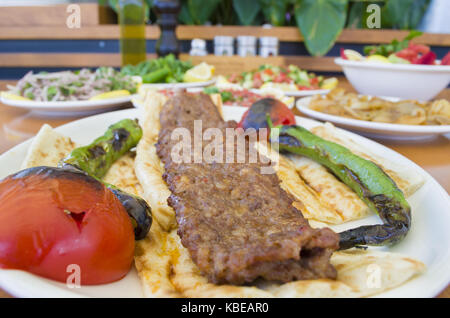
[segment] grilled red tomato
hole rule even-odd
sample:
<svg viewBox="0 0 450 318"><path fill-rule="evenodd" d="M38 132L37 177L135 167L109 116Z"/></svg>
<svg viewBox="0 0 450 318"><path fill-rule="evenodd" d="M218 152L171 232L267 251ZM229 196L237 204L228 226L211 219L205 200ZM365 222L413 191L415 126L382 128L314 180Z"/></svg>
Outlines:
<svg viewBox="0 0 450 318"><path fill-rule="evenodd" d="M63 282L66 282L71 274L76 274L77 267L81 284L85 285L106 283L118 280L127 274L132 264L134 252L134 236L132 224L123 206L113 193L96 180L84 174L51 167L36 167L21 171L0 181L0 268L19 269Z"/></svg>
<svg viewBox="0 0 450 318"><path fill-rule="evenodd" d="M295 117L291 110L283 103L277 99L271 98L265 98L259 100L252 105L244 114L241 120L237 126L245 130L249 128L254 128L257 130L261 128L268 128L267 118L267 114L269 114L271 119L274 126L281 125L291 125L295 124Z"/></svg>

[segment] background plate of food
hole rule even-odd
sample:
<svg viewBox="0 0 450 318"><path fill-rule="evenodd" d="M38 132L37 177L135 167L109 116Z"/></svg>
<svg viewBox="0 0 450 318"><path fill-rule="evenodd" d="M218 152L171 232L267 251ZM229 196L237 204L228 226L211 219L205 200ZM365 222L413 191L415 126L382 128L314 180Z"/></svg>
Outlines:
<svg viewBox="0 0 450 318"><path fill-rule="evenodd" d="M351 133L306 118L296 117L296 123L327 139L345 143L347 147L365 156L369 156L393 176L404 191L412 211L412 226L409 234L403 241L392 247L371 248L367 251L357 250L337 253L333 261L338 271L338 277L336 281L326 279L297 281L281 285L260 283L256 285L238 286L209 284L201 275L177 237L176 229L171 232L162 232L161 227L171 222L158 207L152 205L154 217L159 221L153 223L150 234L145 240L137 242L136 256L137 272L134 266L124 278L113 283L78 288L44 278L24 271L0 269L0 287L15 296L28 297L154 297L188 296L199 297L358 297L372 296L391 297L434 297L449 283L450 250L449 246L450 202L448 195L432 177L417 165L395 152L377 143ZM0 179L23 168L41 165L54 166L78 145L86 145L105 133L109 126L125 118L139 118L144 131L144 139L137 148L137 155L128 155L112 166L104 180L130 191L136 191L150 185L143 197L150 203L152 195L156 200L163 195L154 191L153 186L165 183L147 170L154 162L142 160L153 155L146 147L154 147L154 142L144 140L147 137L158 133L155 125L149 125L160 117L144 108L118 111L85 118L54 129L45 125L36 137L15 147L0 157ZM276 173L294 197L305 195L311 199L302 201L309 209L301 208L314 227L328 226L338 231L361 225L379 223L378 217L346 195L347 190L335 179L327 189L336 196L322 195L319 189L321 179L329 185L333 177L330 173L304 158L293 156L290 165L279 165L286 174ZM224 119L240 121L246 108L229 106L222 109ZM302 191L306 186L299 178L300 173L311 182L308 190ZM330 205L332 199L338 199L334 206ZM372 279L373 273L380 275ZM292 171L291 164L296 164ZM339 208L346 213L339 213Z"/></svg>
<svg viewBox="0 0 450 318"><path fill-rule="evenodd" d="M143 90L150 89L184 89L191 88L204 87L212 85L215 83L215 79L211 77L211 79L204 81L192 82L170 83L142 83L140 87L140 89L145 89Z"/></svg>
<svg viewBox="0 0 450 318"><path fill-rule="evenodd" d="M141 83L140 89L183 89L195 87L202 87L214 84L215 80L213 77L215 71L215 67L204 62L194 66L190 61L182 61L176 58L173 54L155 59L147 60L135 65L128 65L121 68L121 73L132 77L138 78Z"/></svg>
<svg viewBox="0 0 450 318"><path fill-rule="evenodd" d="M5 104L15 107L23 108L42 113L73 114L98 112L107 109L115 108L131 101L131 95L137 92L138 83L130 76L122 74L110 67L102 67L95 70L85 69L74 71L66 71L49 73L45 72L34 74L30 72L23 77L16 85L8 85L8 91L1 92L0 97L0 101Z"/></svg>
<svg viewBox="0 0 450 318"><path fill-rule="evenodd" d="M450 133L450 103L446 100L439 100L431 102L420 102L413 100L401 100L397 98L386 98L372 97L351 93L347 93L341 89L337 89L325 95L301 98L296 103L297 110L313 118L334 123L339 126L370 136L387 138L404 139L426 138L442 134Z"/></svg>
<svg viewBox="0 0 450 318"><path fill-rule="evenodd" d="M267 89L275 89L282 90L286 96L292 96L297 97L328 93L329 91L337 86L338 82L336 78L325 78L306 71L301 69L295 65L290 65L286 67L282 67L266 64L260 66L258 69L233 75L225 79L219 79L224 83L226 82L239 85L246 89L256 90L255 91Z"/></svg>

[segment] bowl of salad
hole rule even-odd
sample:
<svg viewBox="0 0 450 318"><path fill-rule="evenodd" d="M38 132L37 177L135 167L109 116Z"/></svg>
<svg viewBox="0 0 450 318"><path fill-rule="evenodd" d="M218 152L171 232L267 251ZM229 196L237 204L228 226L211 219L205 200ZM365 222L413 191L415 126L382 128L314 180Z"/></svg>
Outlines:
<svg viewBox="0 0 450 318"><path fill-rule="evenodd" d="M234 74L227 78L228 82L239 85L246 89L259 90L270 89L272 88L281 90L288 96L303 96L327 93L330 90L336 87L338 83L337 78L330 78L326 79L322 76L318 76L301 69L295 65L290 65L286 67L276 66L268 64L264 64L257 69L239 74Z"/></svg>
<svg viewBox="0 0 450 318"><path fill-rule="evenodd" d="M423 33L417 31L413 31L401 41L394 40L390 43L376 46L365 46L363 55L353 50L341 50L341 57L335 59L335 63L341 66L346 77L360 94L378 96L393 97L426 101L433 98L450 84L450 51L441 60L437 60L436 53L431 50L429 46L412 43L412 39Z"/></svg>

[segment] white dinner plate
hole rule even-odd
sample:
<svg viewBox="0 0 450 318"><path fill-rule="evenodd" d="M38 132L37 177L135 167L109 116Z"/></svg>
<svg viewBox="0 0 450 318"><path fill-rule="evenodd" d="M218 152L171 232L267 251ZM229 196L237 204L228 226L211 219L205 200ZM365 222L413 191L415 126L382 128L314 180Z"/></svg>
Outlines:
<svg viewBox="0 0 450 318"><path fill-rule="evenodd" d="M354 131L370 137L394 139L405 139L403 140L429 138L437 135L450 133L450 125L409 125L385 123L366 121L333 115L317 111L309 108L309 104L313 96L298 99L296 103L297 109L303 113L313 118L323 121L328 121L340 127ZM397 101L400 99L390 98L385 98L391 101Z"/></svg>
<svg viewBox="0 0 450 318"><path fill-rule="evenodd" d="M120 97L107 99L97 100L73 101L48 101L17 100L5 98L0 95L0 102L10 106L26 109L44 115L71 115L91 114L113 109L124 105L130 102L134 95L129 95Z"/></svg>
<svg viewBox="0 0 450 318"><path fill-rule="evenodd" d="M209 86L215 84L217 78L213 78L213 79L203 82L181 83L145 83L141 84L141 88L162 89L183 89Z"/></svg>
<svg viewBox="0 0 450 318"><path fill-rule="evenodd" d="M412 209L412 226L409 234L403 241L391 248L381 248L406 255L425 263L428 268L425 272L402 285L379 295L381 297L430 297L435 296L446 287L450 280L450 205L450 200L448 194L432 177L416 164L397 153L377 143L346 131L342 132L369 149L374 153L396 163L409 168L411 172L423 175L426 181L424 185L412 196L408 200ZM15 296L26 297L142 297L143 295L136 271L132 269L126 277L115 283L71 289L64 284L46 279L23 271L2 269L0 273L0 287ZM108 126L124 118L139 118L140 109L129 109L89 117L55 128L59 132L70 137L76 142L82 144L90 143L96 137L102 135ZM18 171L32 140L28 140L0 156L0 178ZM239 120L246 109L232 106L223 108L225 119ZM373 216L339 226L338 231L364 224L380 223L379 218ZM316 121L296 116L297 123L309 129L320 124Z"/></svg>

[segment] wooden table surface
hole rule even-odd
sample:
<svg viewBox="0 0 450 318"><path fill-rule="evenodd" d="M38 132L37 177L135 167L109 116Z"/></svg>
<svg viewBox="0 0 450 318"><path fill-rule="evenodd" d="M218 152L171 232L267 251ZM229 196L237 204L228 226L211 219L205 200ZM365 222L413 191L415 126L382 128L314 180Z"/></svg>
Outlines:
<svg viewBox="0 0 450 318"><path fill-rule="evenodd" d="M380 143L398 152L416 163L424 169L438 181L449 194L450 192L450 139L444 136L440 136L434 139L423 142L402 142L396 141L376 140ZM63 118L53 117L39 117L31 115L28 111L7 106L0 103L0 155L12 147L33 136L39 129L43 123L47 123L55 127L80 118L81 117L67 117ZM450 100L450 88L441 93L438 97ZM349 90L354 90L345 79L340 79L340 85ZM450 298L450 285L438 296L441 297ZM12 84L12 81L0 81L0 91L5 89L7 84ZM9 297L9 295L0 289L0 297Z"/></svg>

